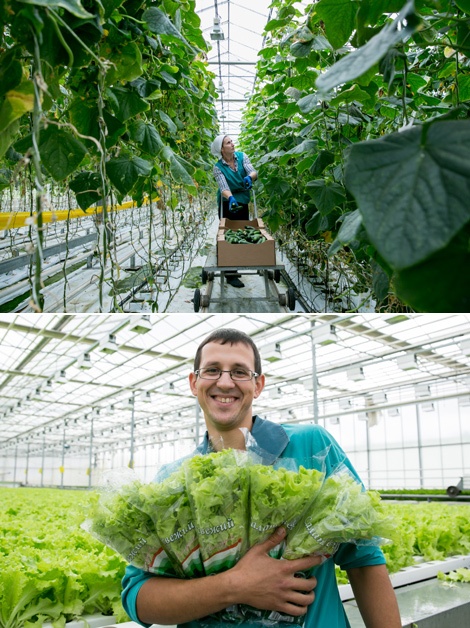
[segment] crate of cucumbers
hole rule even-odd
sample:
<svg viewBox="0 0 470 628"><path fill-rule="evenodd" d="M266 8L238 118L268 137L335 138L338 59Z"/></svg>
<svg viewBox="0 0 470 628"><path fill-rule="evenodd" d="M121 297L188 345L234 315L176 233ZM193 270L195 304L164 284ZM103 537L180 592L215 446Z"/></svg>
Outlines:
<svg viewBox="0 0 470 628"><path fill-rule="evenodd" d="M275 245L274 240L266 230L261 219L248 220L244 221L240 220L233 221L224 217L220 221L217 239L217 265L230 267L241 266L276 266Z"/></svg>

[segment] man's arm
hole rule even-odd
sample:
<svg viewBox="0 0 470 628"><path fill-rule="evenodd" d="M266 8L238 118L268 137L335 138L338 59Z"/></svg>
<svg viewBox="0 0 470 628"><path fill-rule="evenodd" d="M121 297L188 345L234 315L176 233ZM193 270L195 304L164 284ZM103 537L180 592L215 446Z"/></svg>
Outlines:
<svg viewBox="0 0 470 628"><path fill-rule="evenodd" d="M401 628L402 626L397 600L385 565L370 566L354 568L347 571L353 592L366 628Z"/></svg>
<svg viewBox="0 0 470 628"><path fill-rule="evenodd" d="M316 584L316 578L303 579L294 577L296 572L307 570L321 563L321 558L312 556L292 561L273 559L267 553L276 546L285 535L285 531L280 529L273 534L268 540L255 546L231 569L219 574L190 580L157 577L148 579L142 586L137 597L137 613L140 620L145 623L156 623L164 625L178 624L198 619L226 608L236 603L248 604L260 609L267 609L299 616L304 615L314 599L313 590Z"/></svg>

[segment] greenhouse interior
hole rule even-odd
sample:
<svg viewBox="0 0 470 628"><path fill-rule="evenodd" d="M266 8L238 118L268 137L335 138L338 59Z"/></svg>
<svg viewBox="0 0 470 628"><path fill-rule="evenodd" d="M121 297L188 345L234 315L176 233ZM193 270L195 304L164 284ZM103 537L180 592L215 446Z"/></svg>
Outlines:
<svg viewBox="0 0 470 628"><path fill-rule="evenodd" d="M1 13L0 86L0 311L16 313L183 313L454 312L470 311L469 195L470 91L470 8L468 0L256 0L126 0L102 4L97 0L31 0L7 3ZM219 135L233 140L239 179L230 183L216 180L215 170L232 166L212 144ZM250 225L262 234L255 242L227 241L229 228L243 239ZM223 190L235 200L221 216L216 193ZM228 276L236 270L241 277L234 285Z"/></svg>
<svg viewBox="0 0 470 628"><path fill-rule="evenodd" d="M3 537L0 555L0 626L11 628L33 626L79 628L117 625L138 627L121 608L121 578L131 555L90 525L97 504L136 482L143 487L160 486L162 469L175 469L199 456L196 451L206 432L204 409L190 389L189 379L198 345L215 330L228 328L248 334L259 350L266 386L252 404L255 415L284 426L318 426L339 444L361 479L366 494L379 495L381 507L392 521L397 536L381 544L400 609L402 625L422 628L467 626L470 610L470 328L470 314L272 314L43 314L0 314L1 382L0 494ZM335 566L342 604L352 628L364 626L346 573Z"/></svg>
<svg viewBox="0 0 470 628"><path fill-rule="evenodd" d="M469 628L470 616L470 0L66 0L6 0L0 12L0 628L231 628Z"/></svg>

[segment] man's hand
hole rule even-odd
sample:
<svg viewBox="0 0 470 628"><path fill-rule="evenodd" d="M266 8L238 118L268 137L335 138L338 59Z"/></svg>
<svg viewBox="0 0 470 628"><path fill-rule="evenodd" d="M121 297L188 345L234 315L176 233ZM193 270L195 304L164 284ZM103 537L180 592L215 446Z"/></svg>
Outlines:
<svg viewBox="0 0 470 628"><path fill-rule="evenodd" d="M294 575L298 572L306 571L323 562L322 556L310 556L294 560L274 559L267 554L282 541L285 536L285 528L279 528L264 542L253 546L237 564L231 569L231 576L234 590L237 590L237 601L264 610L272 610L295 616L303 616L307 611L309 606L314 600L314 589L317 583L316 577L304 578L299 578Z"/></svg>
<svg viewBox="0 0 470 628"><path fill-rule="evenodd" d="M245 189L248 190L252 188L252 180L251 176L247 175L248 176L245 176L243 180L244 186Z"/></svg>

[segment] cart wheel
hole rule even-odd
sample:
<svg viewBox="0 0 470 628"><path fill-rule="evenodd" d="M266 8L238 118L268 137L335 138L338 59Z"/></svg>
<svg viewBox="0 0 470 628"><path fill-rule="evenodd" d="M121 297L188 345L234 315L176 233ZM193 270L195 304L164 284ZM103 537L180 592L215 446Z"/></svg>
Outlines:
<svg viewBox="0 0 470 628"><path fill-rule="evenodd" d="M214 272L209 272L208 275L208 279L209 281L213 281L214 280L214 276L215 276Z"/></svg>
<svg viewBox="0 0 470 628"><path fill-rule="evenodd" d="M208 295L202 295L201 300L201 307L205 308L209 307L210 303L210 296Z"/></svg>
<svg viewBox="0 0 470 628"><path fill-rule="evenodd" d="M291 287L289 287L286 294L287 300L287 305L288 307L292 312L295 308L295 302L296 302L294 289Z"/></svg>
<svg viewBox="0 0 470 628"><path fill-rule="evenodd" d="M286 294L283 293L278 295L279 304L284 307L287 305L287 298Z"/></svg>
<svg viewBox="0 0 470 628"><path fill-rule="evenodd" d="M206 270L202 268L201 275L202 284L206 284L208 279L208 274Z"/></svg>
<svg viewBox="0 0 470 628"><path fill-rule="evenodd" d="M460 490L457 486L449 486L446 490L446 491L449 496L457 496L459 495L461 491Z"/></svg>
<svg viewBox="0 0 470 628"><path fill-rule="evenodd" d="M201 303L201 292L199 288L195 289L193 300L194 310L196 312L198 312L199 311Z"/></svg>
<svg viewBox="0 0 470 628"><path fill-rule="evenodd" d="M280 269L275 269L274 272L274 281L277 283L279 283L281 278L281 273Z"/></svg>

